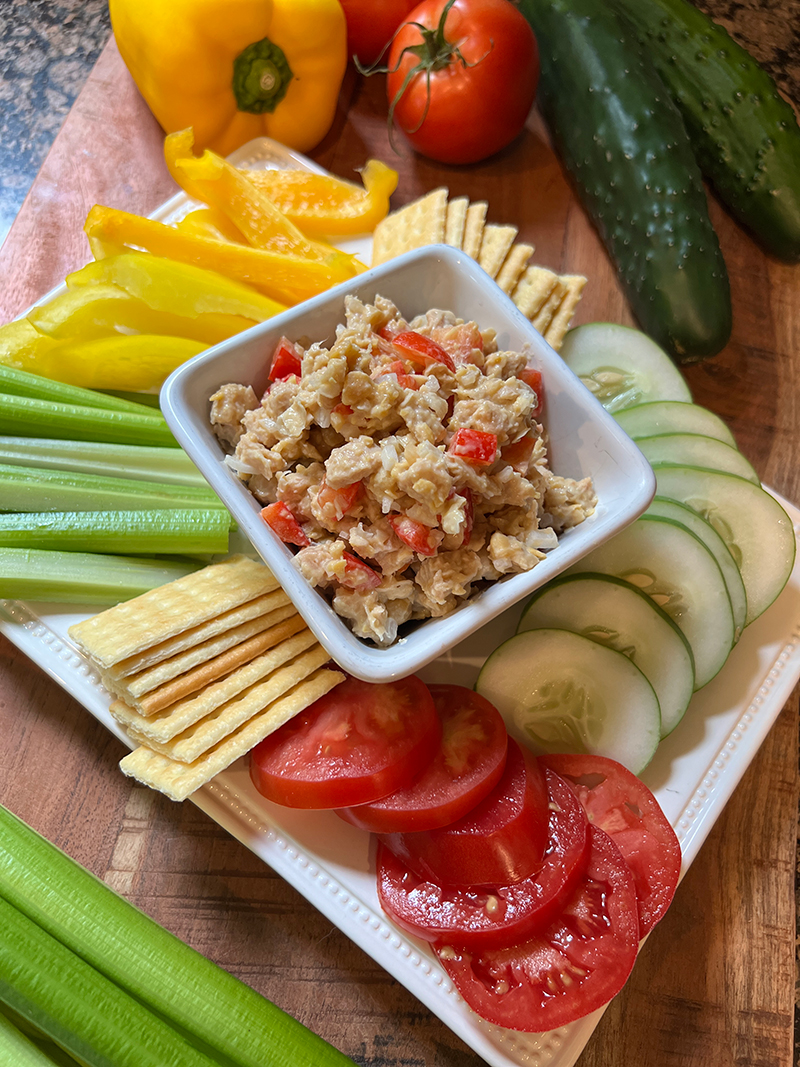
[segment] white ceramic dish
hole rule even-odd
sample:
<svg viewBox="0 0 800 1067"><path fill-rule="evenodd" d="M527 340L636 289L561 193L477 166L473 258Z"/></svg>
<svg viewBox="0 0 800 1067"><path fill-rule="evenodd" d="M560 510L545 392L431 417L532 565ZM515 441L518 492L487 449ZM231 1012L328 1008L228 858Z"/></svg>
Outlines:
<svg viewBox="0 0 800 1067"><path fill-rule="evenodd" d="M175 370L161 391L161 408L176 438L236 519L239 527L270 568L331 657L350 673L371 681L383 681L412 674L526 596L635 519L648 506L655 489L654 473L639 451L510 300L469 256L444 244L415 250L381 265L204 352ZM500 350L530 351L531 361L544 375L551 470L564 476L592 479L600 502L592 518L563 534L558 545L533 570L496 581L445 617L407 625L391 648L378 648L355 636L322 596L309 586L294 564L293 551L278 540L260 517L261 506L229 466L209 422L209 399L219 386L229 382L251 384L259 397L266 388L269 357L280 336L332 343L337 325L344 322L344 298L351 293L370 303L379 294L393 301L407 319L433 308L447 309L462 318L496 330Z"/></svg>

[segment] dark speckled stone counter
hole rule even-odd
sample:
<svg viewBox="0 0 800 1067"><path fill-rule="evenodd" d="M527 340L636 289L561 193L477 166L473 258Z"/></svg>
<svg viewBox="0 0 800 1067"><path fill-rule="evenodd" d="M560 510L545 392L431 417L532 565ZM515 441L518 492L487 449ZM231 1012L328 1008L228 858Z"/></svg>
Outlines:
<svg viewBox="0 0 800 1067"><path fill-rule="evenodd" d="M109 35L110 27L106 0L0 0L0 174L0 243L4 238L54 139Z"/></svg>

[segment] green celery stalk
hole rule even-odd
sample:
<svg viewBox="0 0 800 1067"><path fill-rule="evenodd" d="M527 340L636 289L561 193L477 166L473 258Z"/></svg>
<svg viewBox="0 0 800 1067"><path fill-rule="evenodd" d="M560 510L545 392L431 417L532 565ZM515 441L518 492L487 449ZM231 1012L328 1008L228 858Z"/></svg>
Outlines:
<svg viewBox="0 0 800 1067"><path fill-rule="evenodd" d="M219 1057L234 1067L351 1067L353 1062L266 999L169 933L0 805L0 894L28 917L203 1048L217 1051Z"/></svg>
<svg viewBox="0 0 800 1067"><path fill-rule="evenodd" d="M63 511L98 511L164 509L193 507L225 509L220 500L208 485L186 486L41 468L18 467L12 464L0 464L0 511L32 512Z"/></svg>
<svg viewBox="0 0 800 1067"><path fill-rule="evenodd" d="M103 442L5 436L0 436L0 463L13 464L20 466L39 467L183 485L207 486L206 481L184 451L174 448L114 444Z"/></svg>
<svg viewBox="0 0 800 1067"><path fill-rule="evenodd" d="M146 414L124 410L116 410L58 402L51 400L0 393L0 433L35 437L66 438L76 440L103 441L124 444L179 447L161 413L145 408Z"/></svg>
<svg viewBox="0 0 800 1067"><path fill-rule="evenodd" d="M160 414L147 405L126 398L67 384L5 365L0 365L0 392L7 394L49 401L81 407L88 407L127 412L153 418Z"/></svg>
<svg viewBox="0 0 800 1067"><path fill-rule="evenodd" d="M164 1067L171 1064L187 1067L211 1067L218 1062L205 1055L123 989L103 975L4 898L0 899L0 1000L77 1059L91 1067Z"/></svg>
<svg viewBox="0 0 800 1067"><path fill-rule="evenodd" d="M0 548L0 599L7 599L74 604L111 605L127 600L197 570L203 564L193 560L162 560L84 552L68 552L15 548Z"/></svg>
<svg viewBox="0 0 800 1067"><path fill-rule="evenodd" d="M227 553L232 520L224 509L177 508L141 511L91 511L0 513L0 547L10 547L139 555L160 554L184 556Z"/></svg>
<svg viewBox="0 0 800 1067"><path fill-rule="evenodd" d="M77 1067L77 1062L51 1041L41 1034L34 1039L32 1035L33 1028L27 1027L27 1033L14 1024L9 1015L16 1014L7 1009L0 1011L0 1063L21 1067Z"/></svg>

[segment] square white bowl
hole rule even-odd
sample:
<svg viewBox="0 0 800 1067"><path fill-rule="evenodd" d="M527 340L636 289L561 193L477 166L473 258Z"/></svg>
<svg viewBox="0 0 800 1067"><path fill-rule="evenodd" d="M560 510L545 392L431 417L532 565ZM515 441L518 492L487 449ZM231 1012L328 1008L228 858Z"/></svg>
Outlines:
<svg viewBox="0 0 800 1067"><path fill-rule="evenodd" d="M655 490L655 475L639 450L497 285L469 256L446 245L431 245L395 258L205 351L175 370L161 390L161 408L177 440L233 515L240 529L271 570L332 659L351 674L369 681L389 681L415 672L531 593L636 519L649 505ZM292 549L280 542L260 517L261 505L230 468L209 421L209 397L224 383L251 384L260 398L266 388L269 356L280 335L332 344L337 324L344 323L344 298L351 293L369 303L379 294L393 301L407 320L432 308L448 310L485 328L495 328L500 350L529 350L531 362L543 373L550 467L557 474L578 479L591 476L599 501L595 512L587 521L565 532L543 561L528 572L506 576L478 592L445 617L404 624L394 645L383 649L355 636L320 593L311 587L295 565Z"/></svg>

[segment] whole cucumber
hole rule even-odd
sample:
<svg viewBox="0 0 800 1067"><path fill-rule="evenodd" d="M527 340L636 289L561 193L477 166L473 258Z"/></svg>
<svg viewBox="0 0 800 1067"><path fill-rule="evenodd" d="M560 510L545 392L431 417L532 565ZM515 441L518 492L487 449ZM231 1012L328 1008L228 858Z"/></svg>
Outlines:
<svg viewBox="0 0 800 1067"><path fill-rule="evenodd" d="M686 0L612 0L617 8L630 21L682 115L700 167L732 214L774 255L788 261L800 261L800 131L792 107L781 97L773 80L754 58L722 28Z"/></svg>
<svg viewBox="0 0 800 1067"><path fill-rule="evenodd" d="M558 150L616 265L630 304L643 330L680 362L694 362L714 355L726 345L731 331L731 303L728 276L715 231L709 219L706 194L682 119L650 62L644 57L634 31L601 0L521 0L520 7L538 37L541 65L539 100Z"/></svg>

